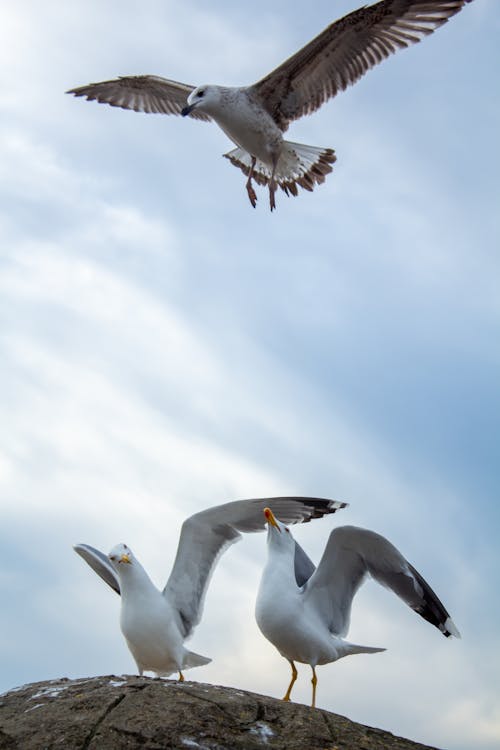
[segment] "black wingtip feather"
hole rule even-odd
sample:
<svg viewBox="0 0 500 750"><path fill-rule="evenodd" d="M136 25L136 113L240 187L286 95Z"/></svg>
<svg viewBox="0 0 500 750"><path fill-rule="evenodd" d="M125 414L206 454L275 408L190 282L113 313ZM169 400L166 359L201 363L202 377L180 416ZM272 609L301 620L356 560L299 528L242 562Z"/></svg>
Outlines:
<svg viewBox="0 0 500 750"><path fill-rule="evenodd" d="M421 617L440 630L446 638L457 635L446 628L446 623L451 621L451 617L446 609L434 591L413 566L410 565L411 572L422 589L423 593L423 603L419 606L413 608Z"/></svg>
<svg viewBox="0 0 500 750"><path fill-rule="evenodd" d="M303 501L308 507L313 509L310 516L304 519L303 523L307 523L314 519L321 518L326 515L335 513L335 512L348 506L348 503L341 501L327 501L314 498L306 499Z"/></svg>

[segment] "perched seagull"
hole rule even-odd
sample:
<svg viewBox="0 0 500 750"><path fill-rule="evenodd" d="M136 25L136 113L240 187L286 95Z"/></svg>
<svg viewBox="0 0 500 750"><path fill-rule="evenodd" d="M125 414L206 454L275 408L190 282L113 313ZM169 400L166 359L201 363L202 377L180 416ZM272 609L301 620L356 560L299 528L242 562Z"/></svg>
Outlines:
<svg viewBox="0 0 500 750"><path fill-rule="evenodd" d="M291 664L292 677L284 698L288 702L297 676L295 661L308 664L312 667L312 707L315 706L317 678L315 668L351 654L380 652L386 649L355 645L344 640L349 627L352 601L367 574L389 588L423 618L438 628L447 637L460 635L445 607L424 579L389 541L375 532L351 526L338 527L332 531L317 570L294 539L286 525L278 520L269 507L263 511L268 524L268 560L263 572L256 604L256 619L261 632ZM300 566L295 563L299 558L306 563Z"/></svg>
<svg viewBox="0 0 500 750"><path fill-rule="evenodd" d="M229 87L214 85L193 86L150 75L124 77L71 89L68 93L127 109L150 113L179 114L207 121L214 120L237 147L224 155L247 176L246 188L252 207L256 206L257 197L251 179L261 185L268 185L271 211L275 208L275 193L278 185L287 194L298 195L298 186L310 191L323 182L336 159L334 149L309 146L284 140L283 135L291 122L315 111L325 102L361 78L368 70L399 49L418 42L446 22L472 0L382 0L372 5L362 7L331 24L308 44L254 85L243 87Z"/></svg>
<svg viewBox="0 0 500 750"><path fill-rule="evenodd" d="M271 499L253 499L236 501L210 508L191 516L183 523L174 566L164 589L160 592L154 585L146 572L127 545L118 543L107 555L86 544L75 545L74 549L113 590L121 595L121 629L141 676L145 670L154 672L159 676L167 676L175 671L179 671L179 679L183 681L182 669L208 664L211 659L187 650L184 643L201 619L204 599L211 575L219 558L226 549L241 538L241 532L257 532L265 529L264 507L268 504L278 516L288 523L301 523L333 513L348 504L333 500L304 497L278 497ZM296 561L299 567L305 565L299 554Z"/></svg>

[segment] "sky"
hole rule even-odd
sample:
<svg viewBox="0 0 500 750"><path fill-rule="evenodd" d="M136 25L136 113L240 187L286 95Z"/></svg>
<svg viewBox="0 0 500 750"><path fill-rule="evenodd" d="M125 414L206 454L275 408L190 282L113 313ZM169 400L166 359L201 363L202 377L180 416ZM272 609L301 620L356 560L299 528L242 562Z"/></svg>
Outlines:
<svg viewBox="0 0 500 750"><path fill-rule="evenodd" d="M343 523L368 527L390 538L444 601L463 637L447 640L387 591L369 581L355 599L349 640L389 649L382 654L350 657L318 669L318 706L447 750L485 750L499 747L500 604L498 599L500 314L499 169L500 100L498 96L500 9L497 0L476 0L423 43L394 55L313 115L291 125L289 139L335 149L339 160L323 185L295 198L277 194L277 210L271 215L266 191L259 187L256 210L248 202L242 173L220 156L233 147L217 126L181 118L136 114L63 95L68 88L121 75L153 73L191 84L247 85L259 79L335 19L357 6L352 0L307 4L182 0L72 0L4 0L0 6L0 547L1 553L0 690L43 679L136 672L119 630L119 598L72 552L72 544L83 541L106 552L121 540L129 545L161 588L170 571L183 518L206 507L239 498L295 494L337 498L351 503L343 512L293 531L316 563L332 528ZM252 612L266 553L265 534L247 536L223 556L208 591L204 616L188 646L214 660L185 677L281 697L289 681L289 665L259 632ZM294 699L310 702L310 669L300 664Z"/></svg>

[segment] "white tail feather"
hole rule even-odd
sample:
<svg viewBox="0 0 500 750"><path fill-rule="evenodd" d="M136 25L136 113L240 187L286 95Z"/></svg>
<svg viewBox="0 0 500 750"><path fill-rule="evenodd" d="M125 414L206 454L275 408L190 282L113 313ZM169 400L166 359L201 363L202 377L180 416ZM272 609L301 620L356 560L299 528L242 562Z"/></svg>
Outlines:
<svg viewBox="0 0 500 750"><path fill-rule="evenodd" d="M373 653L382 652L386 650L385 648L363 646L355 644L350 643L346 641L340 641L339 645L335 644L341 656L345 656L349 655L367 653Z"/></svg>
<svg viewBox="0 0 500 750"><path fill-rule="evenodd" d="M203 656L191 651L186 651L184 655L182 668L185 669L200 666L206 665L212 661L212 659Z"/></svg>
<svg viewBox="0 0 500 750"><path fill-rule="evenodd" d="M315 185L323 183L327 174L332 171L332 164L337 160L333 150L284 141L275 174L275 181L287 195L291 194L296 196L298 192L297 185L311 192ZM224 155L232 164L238 167L248 176L251 168L252 157L249 153L239 147ZM259 185L268 185L271 178L272 168L267 164L257 159L253 172L253 177Z"/></svg>

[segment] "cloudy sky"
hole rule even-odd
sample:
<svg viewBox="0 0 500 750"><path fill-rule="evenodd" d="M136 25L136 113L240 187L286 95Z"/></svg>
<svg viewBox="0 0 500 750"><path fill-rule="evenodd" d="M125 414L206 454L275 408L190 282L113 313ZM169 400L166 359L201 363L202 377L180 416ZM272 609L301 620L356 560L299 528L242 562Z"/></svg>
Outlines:
<svg viewBox="0 0 500 750"><path fill-rule="evenodd" d="M237 498L295 494L335 497L351 503L342 513L294 532L316 562L333 527L344 522L369 527L389 537L437 590L463 634L462 640L447 640L377 584L367 583L356 600L349 640L389 648L384 654L352 657L319 669L318 705L362 722L453 750L497 748L500 740L498 550L500 327L498 89L500 10L497 0L476 0L434 36L383 63L318 113L291 126L290 139L337 149L338 162L323 186L292 199L278 193L278 210L271 215L264 190L254 211L247 200L243 175L220 156L232 146L214 125L119 110L63 95L68 88L121 75L153 73L190 83L248 84L264 75L338 16L356 7L352 0L307 4L182 0L71 0L4 0L0 6L0 400L1 689L51 677L133 673L136 668L118 630L119 600L72 551L72 543L84 541L106 551L121 540L129 544L161 587L171 568L182 518L204 507ZM188 677L282 696L289 678L289 666L260 634L252 612L265 553L265 535L250 536L223 557L208 594L204 618L190 645L214 661ZM310 702L310 669L301 666L294 697Z"/></svg>

